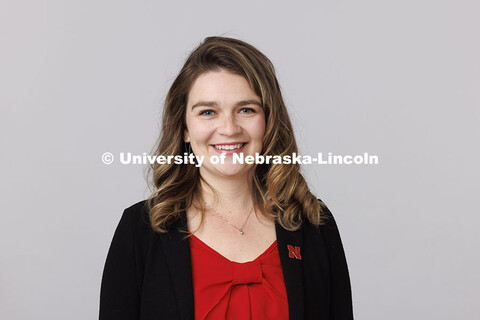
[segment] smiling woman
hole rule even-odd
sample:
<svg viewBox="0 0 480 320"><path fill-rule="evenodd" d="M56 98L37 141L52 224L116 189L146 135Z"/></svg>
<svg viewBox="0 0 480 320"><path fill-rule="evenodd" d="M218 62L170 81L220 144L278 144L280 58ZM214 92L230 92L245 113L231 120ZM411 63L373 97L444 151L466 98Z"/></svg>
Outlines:
<svg viewBox="0 0 480 320"><path fill-rule="evenodd" d="M100 302L100 319L353 319L349 273L339 233L331 212L309 190L298 164L236 162L233 158L255 156L288 156L298 153L292 128L271 61L251 45L239 40L225 37L208 37L190 55L170 88L165 101L161 133L154 152L154 156L193 154L206 159L202 165L153 162L151 168L153 185L155 190L149 198L126 209L117 228L108 254L103 275ZM208 161L219 155L226 160L222 163Z"/></svg>

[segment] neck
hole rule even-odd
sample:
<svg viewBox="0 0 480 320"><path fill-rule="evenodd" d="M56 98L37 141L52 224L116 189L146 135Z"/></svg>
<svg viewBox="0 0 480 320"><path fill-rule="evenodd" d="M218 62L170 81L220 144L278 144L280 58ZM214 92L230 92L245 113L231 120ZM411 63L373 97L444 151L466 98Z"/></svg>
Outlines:
<svg viewBox="0 0 480 320"><path fill-rule="evenodd" d="M250 210L253 205L252 188L251 190L252 179L251 175L244 175L236 177L228 177L228 178L209 175L202 175L203 179L209 184L207 186L204 181L201 181L201 190L203 198L206 204L222 211L232 211L233 214L244 214L246 210Z"/></svg>

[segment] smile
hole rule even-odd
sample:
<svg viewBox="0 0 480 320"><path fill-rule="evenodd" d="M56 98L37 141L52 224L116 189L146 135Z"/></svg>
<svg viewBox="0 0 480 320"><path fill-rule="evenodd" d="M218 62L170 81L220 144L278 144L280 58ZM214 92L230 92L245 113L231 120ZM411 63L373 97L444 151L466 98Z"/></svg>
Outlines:
<svg viewBox="0 0 480 320"><path fill-rule="evenodd" d="M239 143L237 144L215 144L214 147L215 149L222 150L232 150L239 149L245 145L245 143Z"/></svg>
<svg viewBox="0 0 480 320"><path fill-rule="evenodd" d="M226 153L229 154L239 152L248 144L245 142L236 143L234 142L235 143L219 144L213 144L211 145L215 151L222 153Z"/></svg>

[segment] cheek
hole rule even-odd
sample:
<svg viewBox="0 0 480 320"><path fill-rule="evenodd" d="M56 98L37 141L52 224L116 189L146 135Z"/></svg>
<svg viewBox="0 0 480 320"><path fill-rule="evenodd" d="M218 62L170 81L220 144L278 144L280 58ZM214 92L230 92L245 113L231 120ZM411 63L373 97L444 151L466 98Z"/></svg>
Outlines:
<svg viewBox="0 0 480 320"><path fill-rule="evenodd" d="M264 117L256 117L256 118L252 120L249 124L250 130L249 130L251 138L262 140L263 137L265 133L265 121Z"/></svg>
<svg viewBox="0 0 480 320"><path fill-rule="evenodd" d="M203 122L195 119L188 119L187 122L187 126L190 139L193 142L197 142L197 143L206 141L212 133L212 129L207 125Z"/></svg>

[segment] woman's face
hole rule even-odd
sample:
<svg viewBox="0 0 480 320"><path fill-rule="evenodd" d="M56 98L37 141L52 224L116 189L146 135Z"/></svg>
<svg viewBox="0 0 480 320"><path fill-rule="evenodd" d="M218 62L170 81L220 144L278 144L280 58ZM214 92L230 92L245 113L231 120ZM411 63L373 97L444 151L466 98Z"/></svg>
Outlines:
<svg viewBox="0 0 480 320"><path fill-rule="evenodd" d="M226 70L208 72L200 75L194 82L188 96L188 101L186 111L186 121L187 129L184 133L184 141L190 143L193 153L197 156L204 156L204 161L200 169L202 176L236 177L247 174L253 164L233 164L233 153L243 153L244 156L262 152L262 141L265 131L265 118L260 99L254 92L245 78L227 71ZM226 156L223 164L214 164L210 163L210 157L215 155L220 156L223 152Z"/></svg>

